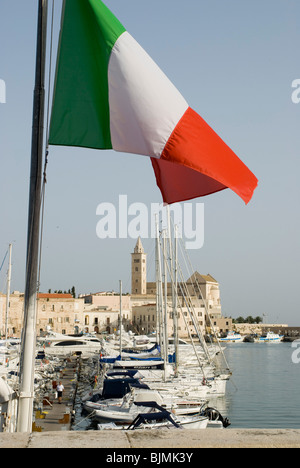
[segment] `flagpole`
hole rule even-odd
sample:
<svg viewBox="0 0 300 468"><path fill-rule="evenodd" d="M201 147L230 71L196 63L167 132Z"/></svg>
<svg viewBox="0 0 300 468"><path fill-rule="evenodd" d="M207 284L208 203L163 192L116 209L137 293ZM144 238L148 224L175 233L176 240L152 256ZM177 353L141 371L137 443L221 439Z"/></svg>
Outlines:
<svg viewBox="0 0 300 468"><path fill-rule="evenodd" d="M39 251L41 190L43 154L44 128L45 77L45 67L46 47L48 0L39 0L37 36L35 84L33 108L31 163L28 217L26 276L24 303L24 321L23 325L20 370L20 383L18 417L17 432L32 432L32 426L34 391L34 372L36 341L36 311Z"/></svg>

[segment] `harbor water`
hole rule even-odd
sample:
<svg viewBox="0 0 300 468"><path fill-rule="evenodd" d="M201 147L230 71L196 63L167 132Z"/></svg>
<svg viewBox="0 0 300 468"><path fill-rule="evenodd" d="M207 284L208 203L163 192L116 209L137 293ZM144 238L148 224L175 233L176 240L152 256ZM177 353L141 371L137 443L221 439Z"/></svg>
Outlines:
<svg viewBox="0 0 300 468"><path fill-rule="evenodd" d="M231 422L231 428L299 429L300 429L300 365L297 361L300 353L291 343L238 343L226 344L225 356L233 373L231 380L228 384L226 396L214 402L227 416ZM300 343L295 343L294 346L300 346Z"/></svg>

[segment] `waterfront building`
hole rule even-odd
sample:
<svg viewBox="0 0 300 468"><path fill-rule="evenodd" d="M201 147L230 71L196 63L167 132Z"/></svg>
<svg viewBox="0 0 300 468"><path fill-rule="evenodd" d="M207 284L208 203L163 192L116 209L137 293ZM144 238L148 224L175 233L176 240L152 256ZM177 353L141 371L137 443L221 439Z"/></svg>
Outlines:
<svg viewBox="0 0 300 468"><path fill-rule="evenodd" d="M113 292L98 292L98 293L83 295L79 296L84 300L83 316L84 322L84 332L92 332L101 333L105 332L109 334L116 332L119 328L120 306L120 294ZM129 294L122 294L122 322L123 326L126 331L130 330L131 320L131 303Z"/></svg>
<svg viewBox="0 0 300 468"><path fill-rule="evenodd" d="M210 274L202 275L196 271L185 283L179 282L177 286L178 307L177 309L179 337L183 339L195 334L195 330L192 319L186 303L186 299L193 312L198 327L203 333L212 332L212 327L217 333L228 332L232 327L232 319L222 317L219 283ZM142 334L150 333L156 329L156 282L148 282L144 249L140 237L136 244L132 258L132 263L131 267L132 275L132 293L131 297L132 323L135 331ZM167 288L167 307L168 331L169 335L173 335L172 283L168 281Z"/></svg>
<svg viewBox="0 0 300 468"><path fill-rule="evenodd" d="M55 332L65 334L77 334L82 331L83 323L83 312L84 302L82 298L75 298L70 294L49 294L40 293L38 294L37 309L37 333L40 335L48 329L50 328Z"/></svg>
<svg viewBox="0 0 300 468"><path fill-rule="evenodd" d="M22 323L23 319L24 299L24 294L17 291L15 291L10 294L9 311L7 322L7 333L8 337L15 337L19 338L21 335ZM1 299L0 312L2 310L0 324L0 334L5 337L6 315L6 295L2 295Z"/></svg>
<svg viewBox="0 0 300 468"><path fill-rule="evenodd" d="M119 329L120 305L120 293L103 291L96 293L82 294L76 299L70 294L39 294L37 304L37 335L43 334L49 329L62 334L75 334L83 332L114 333ZM212 326L216 332L226 332L232 329L232 320L222 317L219 283L210 274L202 275L196 271L185 283L177 283L178 306L177 311L179 337L186 338L195 332L188 308L182 293L183 290L188 292L189 302L192 306L194 317L203 333L211 331ZM131 294L127 293L122 295L122 323L125 330L143 334L150 333L156 329L156 282L147 282L147 255L144 250L141 239L138 239L131 257ZM20 337L23 323L24 294L16 291L10 295L10 308L8 320L8 336ZM169 335L173 335L172 283L167 283L167 314ZM3 337L5 333L5 321L6 299L5 294L0 294L0 332Z"/></svg>
<svg viewBox="0 0 300 468"><path fill-rule="evenodd" d="M154 332L156 329L156 302L133 307L133 325L135 330L140 334L148 334ZM184 339L196 334L195 329L187 307L177 308L178 324L178 331L179 337ZM193 307L193 313L194 317L200 330L205 334L205 313L203 309L198 307ZM167 325L168 335L172 336L174 332L173 311L171 299L167 306Z"/></svg>
<svg viewBox="0 0 300 468"><path fill-rule="evenodd" d="M65 334L72 334L77 333L82 330L83 324L83 310L84 302L82 298L76 299L70 294L47 294L39 293L37 303L37 325L36 329L37 335L44 334L49 328L55 332ZM8 321L8 337L20 337L23 324L24 298L24 294L15 290L10 296L10 303ZM0 332L3 337L5 333L5 320L6 296L2 296L0 300L0 312L2 307L2 321L0 321Z"/></svg>

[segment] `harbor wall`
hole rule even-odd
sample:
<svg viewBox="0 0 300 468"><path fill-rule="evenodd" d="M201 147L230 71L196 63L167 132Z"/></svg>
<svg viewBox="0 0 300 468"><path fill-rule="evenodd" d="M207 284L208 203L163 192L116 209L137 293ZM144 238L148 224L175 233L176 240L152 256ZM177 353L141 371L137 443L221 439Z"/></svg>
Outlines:
<svg viewBox="0 0 300 468"><path fill-rule="evenodd" d="M118 450L127 449L127 454L139 449L148 449L154 454L162 449L178 452L184 449L190 453L200 448L300 448L300 430L284 429L206 429L204 430L195 430L161 431L157 430L145 431L129 431L125 432L117 431L89 431L81 432L71 431L25 434L14 433L10 434L4 433L0 435L0 448L92 448L105 449L105 456L118 454ZM143 456L147 457L147 452L143 452Z"/></svg>
<svg viewBox="0 0 300 468"><path fill-rule="evenodd" d="M243 335L255 334L260 335L269 331L273 331L275 333L279 333L283 335L288 328L293 328L288 326L287 324L259 324L239 323L235 323L233 326L234 330Z"/></svg>

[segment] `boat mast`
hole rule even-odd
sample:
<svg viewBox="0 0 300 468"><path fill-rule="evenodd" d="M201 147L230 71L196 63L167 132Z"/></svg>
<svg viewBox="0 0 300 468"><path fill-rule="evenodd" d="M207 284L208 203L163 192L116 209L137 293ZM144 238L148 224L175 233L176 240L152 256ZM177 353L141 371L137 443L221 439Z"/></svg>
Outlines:
<svg viewBox="0 0 300 468"><path fill-rule="evenodd" d="M165 382L167 377L166 373L166 369L168 362L168 295L167 297L168 289L168 275L167 270L168 270L167 247L167 233L165 228L162 232L162 241L164 265L163 277L164 287L164 298L163 305L164 303L163 316L163 322L164 356L164 380Z"/></svg>
<svg viewBox="0 0 300 468"><path fill-rule="evenodd" d="M36 312L39 250L40 228L40 214L44 132L45 74L48 0L39 0L37 36L36 61L35 84L33 108L31 163L28 220L26 272L26 278L24 304L24 321L23 325L20 370L20 387L17 432L32 432L32 425L34 390L34 371L36 340Z"/></svg>
<svg viewBox="0 0 300 468"><path fill-rule="evenodd" d="M9 244L9 261L7 279L7 285L6 304L5 324L5 338L6 344L7 346L8 332L8 319L10 304L10 296L11 276L11 272L12 252L12 244Z"/></svg>
<svg viewBox="0 0 300 468"><path fill-rule="evenodd" d="M164 341L163 337L162 316L162 298L163 294L162 287L162 277L161 264L160 241L160 237L158 219L157 214L156 216L156 274L156 318L157 334L158 338L157 342L159 342L161 352L162 356L164 352L163 349L163 345Z"/></svg>
<svg viewBox="0 0 300 468"><path fill-rule="evenodd" d="M174 332L175 359L175 376L178 377L179 359L179 348L178 319L178 312L177 308L178 302L178 250L178 244L177 240L178 234L177 225L175 226L174 241L175 245L174 250L175 257L174 264L174 286L173 291L174 289L173 310Z"/></svg>
<svg viewBox="0 0 300 468"><path fill-rule="evenodd" d="M120 331L120 356L122 360L122 281L120 280L119 279L120 296L120 314L119 318L120 326L119 333Z"/></svg>

